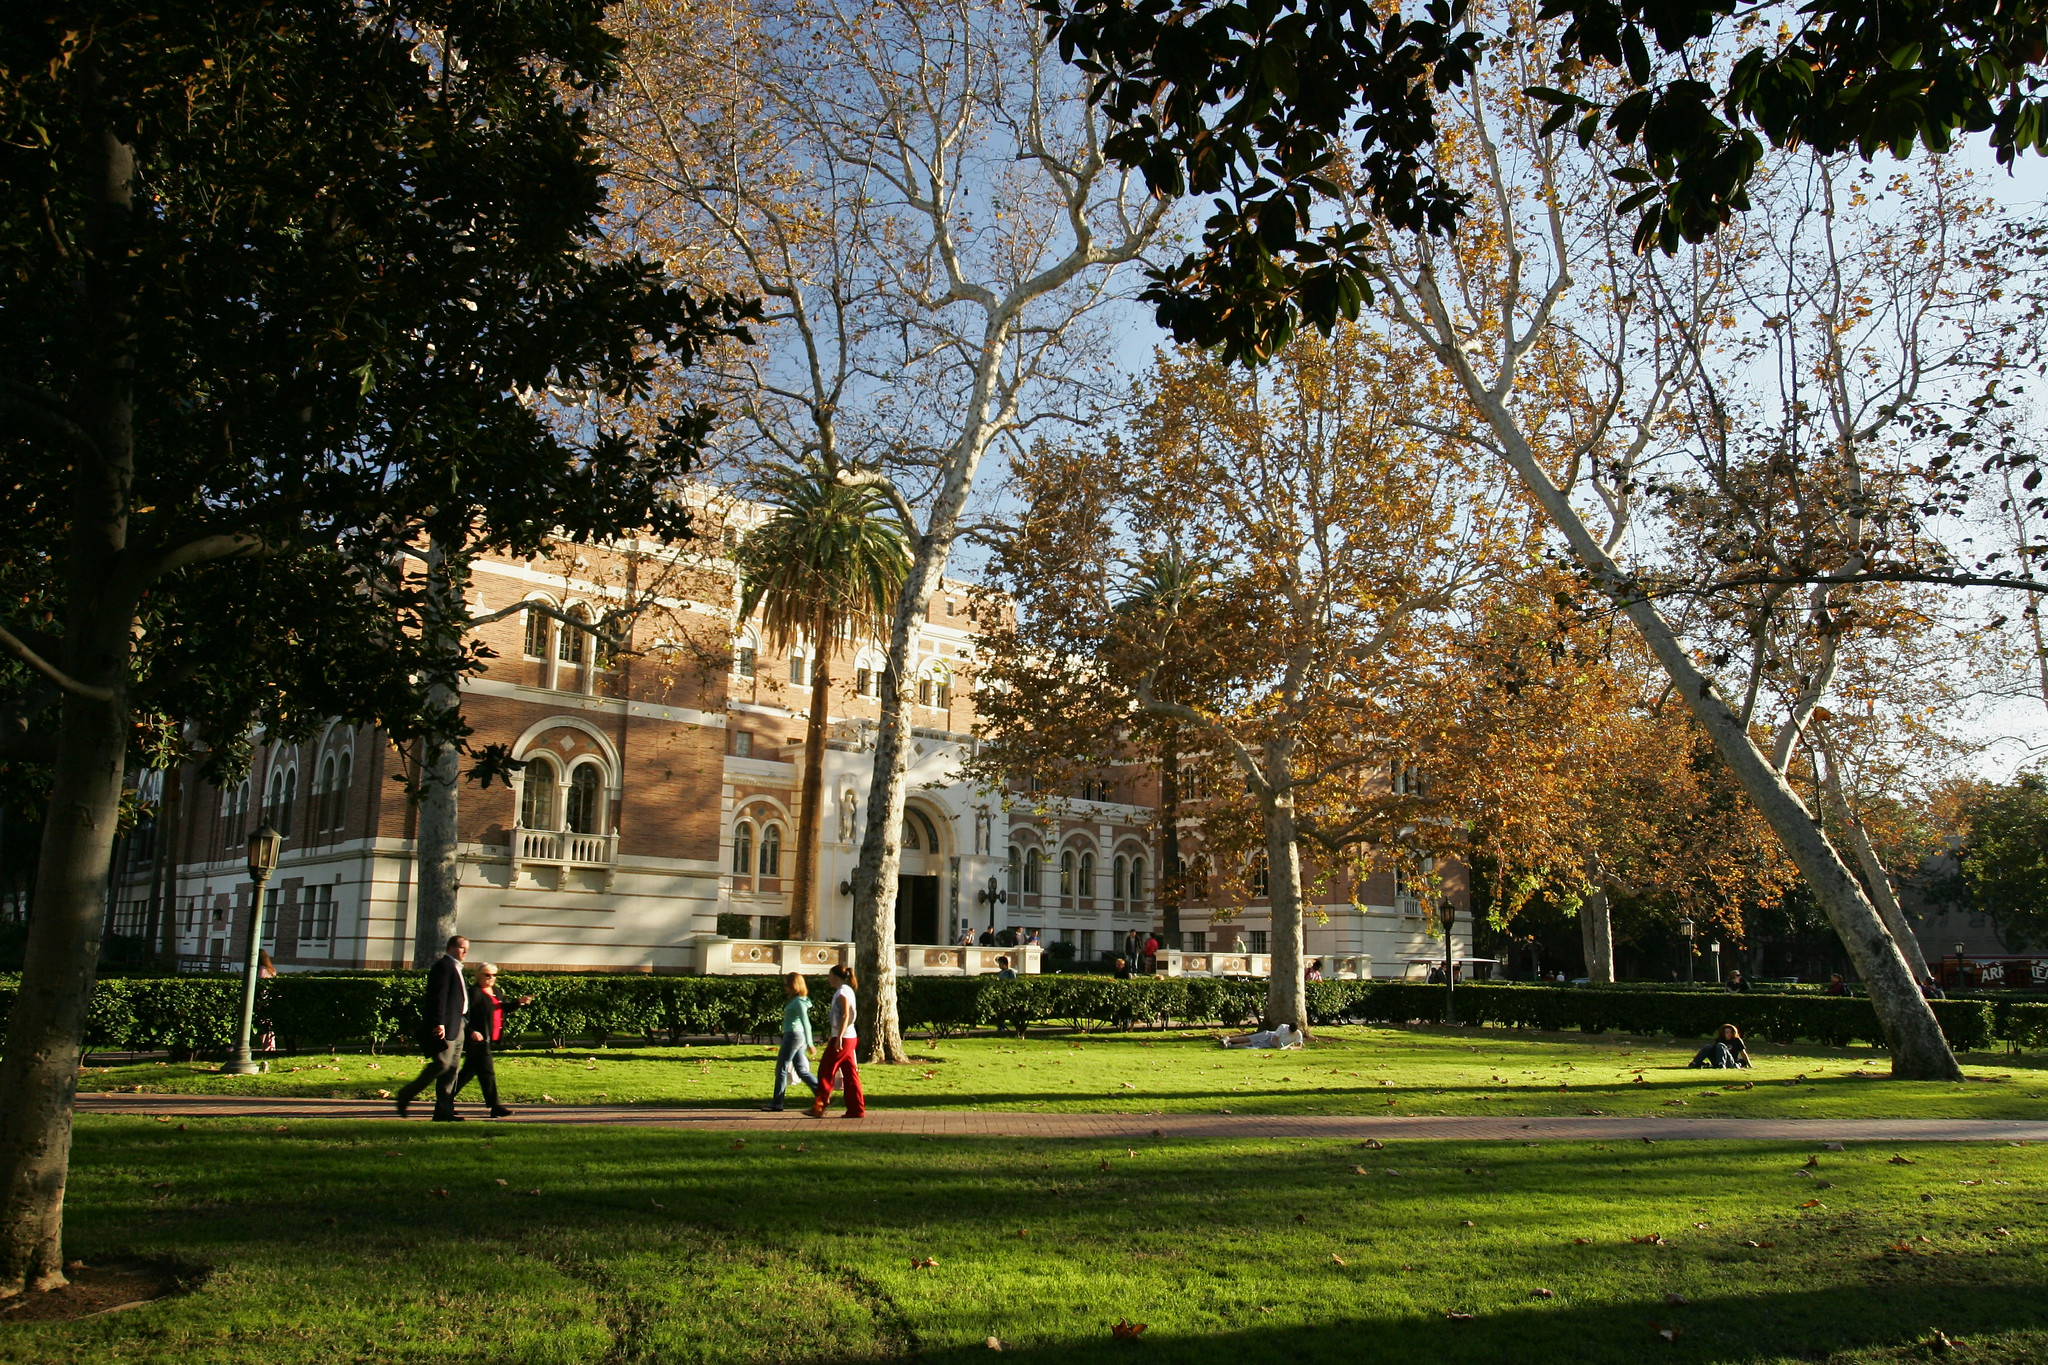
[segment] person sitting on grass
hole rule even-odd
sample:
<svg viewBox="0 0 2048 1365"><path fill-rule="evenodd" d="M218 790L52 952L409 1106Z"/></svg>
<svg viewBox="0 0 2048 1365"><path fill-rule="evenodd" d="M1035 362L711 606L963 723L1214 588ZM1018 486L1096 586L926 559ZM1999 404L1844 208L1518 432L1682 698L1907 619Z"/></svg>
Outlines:
<svg viewBox="0 0 2048 1365"><path fill-rule="evenodd" d="M807 982L801 973L789 972L783 978L785 1001L782 1019L780 1045L772 1101L761 1108L767 1112L783 1111L789 1077L793 1074L809 1088L815 1099L821 1089L820 1084L809 1068L808 1053L813 1044Z"/></svg>
<svg viewBox="0 0 2048 1365"><path fill-rule="evenodd" d="M1693 1068L1728 1069L1750 1069L1751 1062L1738 1028L1735 1024L1725 1024L1719 1027L1716 1038L1699 1050L1689 1065Z"/></svg>

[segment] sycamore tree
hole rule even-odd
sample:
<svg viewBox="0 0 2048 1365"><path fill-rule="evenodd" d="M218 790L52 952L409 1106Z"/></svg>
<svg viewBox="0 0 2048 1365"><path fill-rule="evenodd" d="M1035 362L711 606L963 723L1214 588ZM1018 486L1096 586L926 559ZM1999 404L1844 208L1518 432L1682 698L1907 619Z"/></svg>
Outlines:
<svg viewBox="0 0 2048 1365"><path fill-rule="evenodd" d="M461 721L446 700L475 651L446 638L446 615L410 553L434 544L532 551L549 535L584 539L635 527L687 535L687 517L668 492L689 462L706 418L697 413L653 442L634 442L604 421L565 432L546 420L550 397L595 392L629 400L662 354L685 358L743 311L725 299L694 299L637 258L594 263L586 251L604 195L582 116L567 102L611 77L618 48L585 0L507 7L456 0L293 0L260 8L106 2L12 8L0 22L0 159L10 191L0 212L0 457L11 538L0 559L10 593L0 643L9 657L7 756L49 764L50 793L23 973L0 1064L0 1297L62 1284L62 1216L75 1082L123 780L139 725L190 736L219 778L242 762L252 724L291 738L333 716L407 738L457 739Z"/></svg>
<svg viewBox="0 0 2048 1365"><path fill-rule="evenodd" d="M1532 16L1515 11L1519 35L1475 75L1432 159L1439 175L1467 186L1476 207L1454 239L1389 232L1372 276L1392 326L1425 345L1460 393L1473 429L1455 433L1514 473L1564 540L1581 571L1629 620L1828 914L1872 996L1902 1077L1953 1077L1958 1069L1897 938L1793 784L1790 765L1839 672L1845 643L1874 618L1887 585L1917 581L1956 586L1982 578L1937 533L1955 446L1970 444L1971 398L2003 364L2012 340L1995 307L2004 278L1971 207L1953 194L1940 166L1868 185L1854 168L1787 158L1758 189L1772 192L1740 225L1673 261L1637 254L1616 217L1631 171L1626 148L1596 137L1583 144L1545 129L1543 104L1523 93L1554 55Z"/></svg>
<svg viewBox="0 0 2048 1365"><path fill-rule="evenodd" d="M1417 863L1439 851L1420 788L1389 776L1427 761L1431 735L1420 707L1445 620L1477 586L1512 571L1528 522L1525 510L1458 461L1441 459L1407 417L1416 400L1404 357L1359 333L1296 343L1266 371L1250 375L1194 353L1160 360L1128 438L1106 449L1042 451L1016 469L1029 510L1021 538L996 560L997 581L1017 596L1021 634L985 664L993 683L995 746L1017 746L1040 710L1097 711L1095 756L1144 741L1169 721L1207 795L1198 804L1203 857L1236 884L1263 881L1274 917L1267 1021L1307 1026L1302 954L1305 890L1333 878L1390 827L1407 830L1406 856ZM1143 594L1097 566L1119 538L1144 566L1169 553L1203 566L1201 590Z"/></svg>
<svg viewBox="0 0 2048 1365"><path fill-rule="evenodd" d="M1008 0L760 0L711 11L661 0L641 0L621 12L628 79L600 108L632 231L766 300L759 342L692 380L729 400L735 414L718 443L741 468L815 460L841 483L875 489L899 522L913 557L887 625L873 768L853 885L862 1058L905 1060L896 1008L895 913L918 639L990 455L1029 431L1082 420L1120 398L1102 364L1119 283L1159 236L1169 206L1103 152L1107 126L1083 76L1059 62L1034 15Z"/></svg>

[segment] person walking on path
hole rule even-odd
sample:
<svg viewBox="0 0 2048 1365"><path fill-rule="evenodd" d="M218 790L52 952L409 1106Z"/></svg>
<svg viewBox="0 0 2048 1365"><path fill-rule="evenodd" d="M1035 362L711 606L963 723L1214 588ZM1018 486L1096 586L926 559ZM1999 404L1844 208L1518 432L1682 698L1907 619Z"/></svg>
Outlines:
<svg viewBox="0 0 2048 1365"><path fill-rule="evenodd" d="M400 1089L394 1099L398 1113L403 1117L414 1099L431 1083L435 1088L434 1121L462 1121L454 1112L454 1098L463 1050L464 1024L468 1008L468 991L461 967L469 947L467 939L457 935L448 941L446 953L434 963L427 977L419 1042L427 1060L417 1078Z"/></svg>
<svg viewBox="0 0 2048 1365"><path fill-rule="evenodd" d="M491 1117L502 1119L512 1112L500 1103L493 1060L494 1045L503 1037L505 1017L532 1002L532 996L523 996L516 1000L507 1000L496 994L498 970L494 964L484 963L479 966L475 986L469 991L463 1064L453 1089L458 1096L473 1075L478 1079L482 1096Z"/></svg>
<svg viewBox="0 0 2048 1365"><path fill-rule="evenodd" d="M865 1114L865 1101L855 1057L858 1041L856 1029L857 978L851 966L833 965L828 976L835 988L828 1017L828 1035L819 1069L819 1089L809 1112L812 1117L823 1117L828 1107L836 1077L843 1071L846 1096L845 1118L858 1118Z"/></svg>
<svg viewBox="0 0 2048 1365"><path fill-rule="evenodd" d="M780 1051L777 1064L772 1101L761 1108L767 1112L783 1111L789 1078L793 1074L811 1090L815 1103L821 1089L820 1083L810 1071L808 1053L814 1042L811 1028L807 981L800 972L790 972L784 978L785 1005L782 1018Z"/></svg>

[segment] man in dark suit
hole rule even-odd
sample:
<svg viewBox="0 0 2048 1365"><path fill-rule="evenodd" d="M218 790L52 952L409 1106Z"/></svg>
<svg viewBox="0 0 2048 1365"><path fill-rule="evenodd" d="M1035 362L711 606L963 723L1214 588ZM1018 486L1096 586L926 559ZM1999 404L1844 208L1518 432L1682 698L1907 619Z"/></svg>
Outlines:
<svg viewBox="0 0 2048 1365"><path fill-rule="evenodd" d="M467 939L457 935L448 941L446 953L430 968L423 1004L420 1044L427 1060L417 1078L400 1089L394 1100L400 1116L406 1115L410 1104L431 1082L435 1089L434 1121L462 1121L453 1108L463 1053L464 1025L470 993L461 968L469 947Z"/></svg>

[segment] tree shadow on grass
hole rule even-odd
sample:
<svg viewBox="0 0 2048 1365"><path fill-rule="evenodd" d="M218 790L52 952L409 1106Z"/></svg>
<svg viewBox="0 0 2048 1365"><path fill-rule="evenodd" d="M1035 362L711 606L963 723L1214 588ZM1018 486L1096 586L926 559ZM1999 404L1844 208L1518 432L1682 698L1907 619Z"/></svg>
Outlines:
<svg viewBox="0 0 2048 1365"><path fill-rule="evenodd" d="M1437 1317L1343 1318L1308 1325L1270 1328L1220 1325L1214 1332L1162 1334L1147 1331L1135 1340L1116 1339L1107 1320L1054 1340L1003 1343L1002 1359L1024 1365L1086 1365L1098 1361L1151 1365L1249 1365L1254 1362L1288 1362L1292 1365L1497 1365L1504 1361L1631 1365L1646 1359L1727 1362L1825 1359L1847 1352L1910 1350L1938 1330L1955 1339L2048 1331L2048 1298L2022 1287L1956 1285L1888 1290L1881 1305L1861 1286L1812 1290L1782 1289L1700 1300L1676 1308L1656 1299L1576 1308L1564 1296L1523 1309L1460 1320ZM919 1358L937 1365L985 1365L992 1353L983 1341L925 1351ZM2036 1359L2048 1344L2037 1338L2013 1348L2026 1353L1969 1359ZM836 1358L824 1355L806 1365L830 1365ZM1676 1328L1677 1338L1667 1341L1659 1332Z"/></svg>

